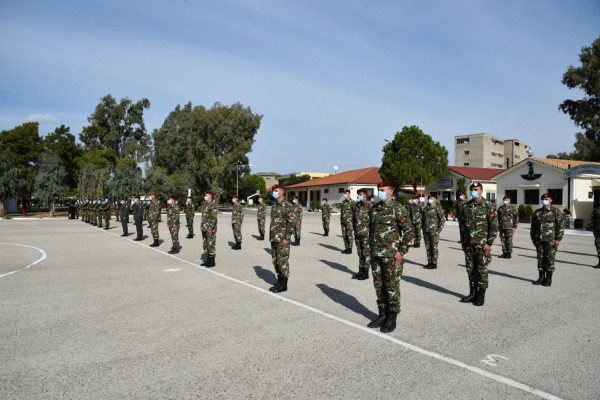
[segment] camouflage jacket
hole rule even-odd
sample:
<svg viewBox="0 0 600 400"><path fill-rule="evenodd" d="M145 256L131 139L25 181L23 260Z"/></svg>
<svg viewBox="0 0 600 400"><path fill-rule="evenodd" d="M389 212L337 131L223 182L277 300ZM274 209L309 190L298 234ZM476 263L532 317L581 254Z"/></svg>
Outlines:
<svg viewBox="0 0 600 400"><path fill-rule="evenodd" d="M346 199L340 204L342 204L341 209L341 218L340 216L341 223L346 225L352 223L353 215L353 211L356 204L355 200L350 199Z"/></svg>
<svg viewBox="0 0 600 400"><path fill-rule="evenodd" d="M294 215L295 221L296 223L300 222L301 224L303 213L303 208L300 203L295 203L297 204L293 204L294 211Z"/></svg>
<svg viewBox="0 0 600 400"><path fill-rule="evenodd" d="M459 198L456 203L456 209L455 211L456 215L455 215L459 223L464 223L464 208L466 204L467 203Z"/></svg>
<svg viewBox="0 0 600 400"><path fill-rule="evenodd" d="M144 213L147 217L149 210L149 209L151 202L147 201L143 201L142 205Z"/></svg>
<svg viewBox="0 0 600 400"><path fill-rule="evenodd" d="M423 231L429 233L433 232L437 232L441 233L444 227L445 221L445 215L443 210L439 205L435 204L436 205L427 205L423 210L423 216L422 214L423 222Z"/></svg>
<svg viewBox="0 0 600 400"><path fill-rule="evenodd" d="M422 209L420 205L421 204L411 204L406 208L408 208L411 221L414 226L420 226L422 222Z"/></svg>
<svg viewBox="0 0 600 400"><path fill-rule="evenodd" d="M356 204L354 210L353 227L356 236L360 237L364 237L369 235L371 222L371 214L373 206L370 201L365 202L361 201Z"/></svg>
<svg viewBox="0 0 600 400"><path fill-rule="evenodd" d="M600 236L600 207L597 207L593 209L591 216L591 225L594 236Z"/></svg>
<svg viewBox="0 0 600 400"><path fill-rule="evenodd" d="M172 227L180 224L180 209L178 204L170 204L172 205L168 205L166 209L167 213L167 222L169 227Z"/></svg>
<svg viewBox="0 0 600 400"><path fill-rule="evenodd" d="M289 241L293 231L293 227L295 220L293 206L285 200L282 200L281 203L277 202L272 206L271 210L270 233L270 242L282 242L284 239Z"/></svg>
<svg viewBox="0 0 600 400"><path fill-rule="evenodd" d="M548 210L545 206L535 211L532 218L531 229L530 231L531 239L535 244L540 241L545 242L552 242L562 240L564 233L564 223L561 211L556 208L552 207Z"/></svg>
<svg viewBox="0 0 600 400"><path fill-rule="evenodd" d="M372 243L372 255L379 257L395 257L396 252L407 253L410 245L415 236L414 229L409 219L409 215L407 209L392 198L387 204L380 202L375 205L372 209L370 235Z"/></svg>
<svg viewBox="0 0 600 400"><path fill-rule="evenodd" d="M477 246L484 246L486 243L491 246L497 235L499 228L497 214L494 205L482 198L478 204L474 199L469 200L465 205L464 210L465 236L467 241L466 245Z"/></svg>
<svg viewBox="0 0 600 400"><path fill-rule="evenodd" d="M205 202L202 213L201 231L206 232L217 232L217 221L218 207L216 202L213 198L213 201L209 202Z"/></svg>
<svg viewBox="0 0 600 400"><path fill-rule="evenodd" d="M263 203L259 203L258 207L257 208L257 220L266 219L266 205Z"/></svg>
<svg viewBox="0 0 600 400"><path fill-rule="evenodd" d="M149 214L149 219L154 221L158 221L161 211L161 206L159 201L158 200L156 201L152 201L149 206L148 210Z"/></svg>
<svg viewBox="0 0 600 400"><path fill-rule="evenodd" d="M322 218L325 219L330 218L332 209L332 206L327 203L322 206Z"/></svg>
<svg viewBox="0 0 600 400"><path fill-rule="evenodd" d="M231 222L234 223L243 223L244 213L244 209L242 204L238 201L233 205L232 210L232 217Z"/></svg>
<svg viewBox="0 0 600 400"><path fill-rule="evenodd" d="M516 208L511 205L502 205L497 210L500 229L508 229L517 228L518 224L518 213Z"/></svg>
<svg viewBox="0 0 600 400"><path fill-rule="evenodd" d="M196 210L196 206L192 203L186 203L185 208L185 212L186 218L193 218L195 215Z"/></svg>
<svg viewBox="0 0 600 400"><path fill-rule="evenodd" d="M120 205L120 218L125 221L128 221L130 208L126 201L125 203Z"/></svg>

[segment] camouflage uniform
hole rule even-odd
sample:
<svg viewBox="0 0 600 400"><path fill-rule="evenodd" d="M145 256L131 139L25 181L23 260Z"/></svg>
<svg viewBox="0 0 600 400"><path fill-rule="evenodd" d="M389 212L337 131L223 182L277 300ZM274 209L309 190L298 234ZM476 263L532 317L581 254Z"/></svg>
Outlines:
<svg viewBox="0 0 600 400"><path fill-rule="evenodd" d="M105 229L109 229L110 221L111 217L112 203L108 200L104 205L102 211L103 216L105 221Z"/></svg>
<svg viewBox="0 0 600 400"><path fill-rule="evenodd" d="M331 214L332 206L327 203L322 206L322 220L324 232L325 236L328 236L329 230L329 225Z"/></svg>
<svg viewBox="0 0 600 400"><path fill-rule="evenodd" d="M368 271L369 267L371 264L371 256L370 235L371 215L373 204L369 201L366 202L360 201L356 203L353 215L353 225L355 237L355 241L357 252L359 259L359 270L363 272L363 268Z"/></svg>
<svg viewBox="0 0 600 400"><path fill-rule="evenodd" d="M386 204L382 201L373 207L372 211L370 235L372 239L371 253L372 261L372 275L377 298L377 304L380 311L396 313L400 313L400 292L399 283L403 270L403 263L395 267L395 256L397 252L404 254L408 252L409 247L414 238L414 230L410 221L407 209L392 199Z"/></svg>
<svg viewBox="0 0 600 400"><path fill-rule="evenodd" d="M129 209L127 202L126 202L120 205L120 219L122 226L123 232L123 236L127 236L128 235Z"/></svg>
<svg viewBox="0 0 600 400"><path fill-rule="evenodd" d="M148 220L150 225L152 237L156 242L159 238L159 233L158 226L159 218L161 211L161 207L160 202L157 200L151 202L148 208Z"/></svg>
<svg viewBox="0 0 600 400"><path fill-rule="evenodd" d="M464 209L466 202L458 197L456 204L456 218L458 222L459 228L460 241L462 244L463 240L465 240L464 236L465 234L465 228Z"/></svg>
<svg viewBox="0 0 600 400"><path fill-rule="evenodd" d="M436 204L428 204L423 210L422 216L423 220L422 230L425 244L429 268L435 268L437 265L439 236L444 228L445 220L445 216L441 207Z"/></svg>
<svg viewBox="0 0 600 400"><path fill-rule="evenodd" d="M214 199L210 202L205 202L202 213L201 229L203 240L203 249L208 257L215 257L215 247L217 228L217 221L218 207L216 202Z"/></svg>
<svg viewBox="0 0 600 400"><path fill-rule="evenodd" d="M564 234L564 223L561 211L553 207L548 210L545 206L535 211L532 219L530 235L531 239L535 246L537 251L538 269L539 272L548 271L553 272L555 269L554 265L556 252L555 241L561 241Z"/></svg>
<svg viewBox="0 0 600 400"><path fill-rule="evenodd" d="M301 237L302 218L303 214L303 208L299 202L298 202L294 204L293 203L294 213L294 217L295 221L293 229L294 236L295 240L295 244L299 244Z"/></svg>
<svg viewBox="0 0 600 400"><path fill-rule="evenodd" d="M120 203L118 202L114 202L111 207L111 211L114 212L115 217L117 222L121 221L120 220Z"/></svg>
<svg viewBox="0 0 600 400"><path fill-rule="evenodd" d="M101 201L99 200L98 200L95 207L95 211L96 227L97 225L100 229L102 226L102 213L103 205Z"/></svg>
<svg viewBox="0 0 600 400"><path fill-rule="evenodd" d="M195 205L192 203L186 203L185 210L186 220L188 231L188 237L192 238L194 234L193 229L193 225L196 209Z"/></svg>
<svg viewBox="0 0 600 400"><path fill-rule="evenodd" d="M594 268L600 268L600 207L595 207L592 212L591 217L591 224L592 230L595 240L595 245L599 262Z"/></svg>
<svg viewBox="0 0 600 400"><path fill-rule="evenodd" d="M143 219L147 221L148 221L148 225L152 225L150 223L149 213L149 209L151 202L152 201L146 200L143 203Z"/></svg>
<svg viewBox="0 0 600 400"><path fill-rule="evenodd" d="M353 246L353 230L352 226L353 212L356 203L353 199L347 198L342 202L340 219L341 223L342 236L344 241L345 251L348 253L350 253Z"/></svg>
<svg viewBox="0 0 600 400"><path fill-rule="evenodd" d="M174 202L167 206L167 221L172 241L172 249L176 251L179 247L179 239L180 217L180 212L179 205Z"/></svg>
<svg viewBox="0 0 600 400"><path fill-rule="evenodd" d="M491 253L486 257L483 246L487 243L491 247L497 235L499 228L497 214L494 205L482 198L477 204L474 199L469 200L465 205L464 210L465 232L465 239L462 244L465 255L466 268L469 279L470 287L477 287L486 289L488 286L488 266L491 260Z"/></svg>
<svg viewBox="0 0 600 400"><path fill-rule="evenodd" d="M244 210L242 204L238 201L232 206L232 218L231 220L233 233L236 244L242 244L242 239L241 226L243 222L244 214Z"/></svg>
<svg viewBox="0 0 600 400"><path fill-rule="evenodd" d="M410 204L408 207L411 222L413 226L415 233L414 247L420 247L421 236L422 214L422 210L421 205L417 203L418 204Z"/></svg>
<svg viewBox="0 0 600 400"><path fill-rule="evenodd" d="M289 243L285 248L283 244L284 239L289 242L294 228L294 210L292 205L286 199L279 202L275 202L271 208L270 235L272 260L277 277L288 278L289 274L289 262L290 247Z"/></svg>
<svg viewBox="0 0 600 400"><path fill-rule="evenodd" d="M515 207L510 204L506 205L499 207L497 211L499 223L499 235L502 247L503 254L509 253L508 254L512 253L512 244L513 232L512 230L517 228L518 224L518 213Z"/></svg>
<svg viewBox="0 0 600 400"><path fill-rule="evenodd" d="M260 239L263 240L264 239L265 231L266 210L266 206L263 201L261 204L259 201L259 204L257 208L257 218L258 230L260 235Z"/></svg>

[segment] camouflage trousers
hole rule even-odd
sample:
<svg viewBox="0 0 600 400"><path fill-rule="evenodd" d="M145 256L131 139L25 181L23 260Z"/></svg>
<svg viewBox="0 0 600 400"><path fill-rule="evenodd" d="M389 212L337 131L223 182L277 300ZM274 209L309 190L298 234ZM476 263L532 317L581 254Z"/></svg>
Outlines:
<svg viewBox="0 0 600 400"><path fill-rule="evenodd" d="M286 278L289 276L289 264L290 246L290 242L284 249L283 242L271 242L271 250L272 260L276 274L281 277Z"/></svg>
<svg viewBox="0 0 600 400"><path fill-rule="evenodd" d="M108 228L110 224L111 216L109 212L107 212L104 214L105 226Z"/></svg>
<svg viewBox="0 0 600 400"><path fill-rule="evenodd" d="M97 213L96 216L96 224L100 227L102 227L102 215L101 213Z"/></svg>
<svg viewBox="0 0 600 400"><path fill-rule="evenodd" d="M488 266L491 260L491 252L487 257L482 246L478 246L464 245L463 247L465 255L466 268L469 280L470 286L478 286L482 288L488 288Z"/></svg>
<svg viewBox="0 0 600 400"><path fill-rule="evenodd" d="M512 242L513 237L512 228L510 229L500 229L499 231L499 235L502 247L502 252L505 253L512 253L512 248L513 244Z"/></svg>
<svg viewBox="0 0 600 400"><path fill-rule="evenodd" d="M351 224L346 224L342 223L341 225L342 235L344 243L345 249L351 249L353 246L352 241L353 243L353 228L349 225Z"/></svg>
<svg viewBox="0 0 600 400"><path fill-rule="evenodd" d="M179 234L180 224L178 223L173 225L169 224L169 230L171 237L173 245L171 246L174 248L178 248L179 246Z"/></svg>
<svg viewBox="0 0 600 400"><path fill-rule="evenodd" d="M193 225L194 217L193 216L191 217L186 217L187 226L189 235L193 235L194 233L193 229Z"/></svg>
<svg viewBox="0 0 600 400"><path fill-rule="evenodd" d="M395 267L395 258L391 257L383 257L373 256L371 264L372 270L373 282L377 298L377 304L378 308L389 312L400 313L400 280L403 270L403 263Z"/></svg>
<svg viewBox="0 0 600 400"><path fill-rule="evenodd" d="M234 239L236 243L241 243L242 241L241 224L239 223L232 223L232 227Z"/></svg>
<svg viewBox="0 0 600 400"><path fill-rule="evenodd" d="M548 271L554 271L555 269L554 265L556 253L557 250L554 246L554 242L540 241L536 243L537 257L537 262L538 270L541 271L547 270Z"/></svg>
<svg viewBox="0 0 600 400"><path fill-rule="evenodd" d="M459 221L458 223L459 225L459 229L460 241L461 243L465 241L465 226L464 222Z"/></svg>
<svg viewBox="0 0 600 400"><path fill-rule="evenodd" d="M294 222L293 232L295 240L300 240L301 238L301 226L302 226L301 222L296 222L295 224Z"/></svg>
<svg viewBox="0 0 600 400"><path fill-rule="evenodd" d="M368 236L355 236L355 240L356 248L359 259L359 269L364 267L368 269L371 264L371 259L370 240Z"/></svg>
<svg viewBox="0 0 600 400"><path fill-rule="evenodd" d="M415 230L415 235L414 244L416 245L420 245L421 239L421 223L419 222L414 224L413 223L414 232Z"/></svg>
<svg viewBox="0 0 600 400"><path fill-rule="evenodd" d="M424 241L425 245L428 263L437 264L438 256L438 250L439 236L435 236L435 232L423 232Z"/></svg>
<svg viewBox="0 0 600 400"><path fill-rule="evenodd" d="M158 220L150 220L149 223L153 239L159 240Z"/></svg>
<svg viewBox="0 0 600 400"><path fill-rule="evenodd" d="M121 222L123 231L123 235L128 235L128 221L124 219L122 219Z"/></svg>
<svg viewBox="0 0 600 400"><path fill-rule="evenodd" d="M323 218L322 220L324 233L328 233L329 231L329 221L330 223L328 216L327 218Z"/></svg>
<svg viewBox="0 0 600 400"><path fill-rule="evenodd" d="M265 219L257 219L258 229L259 234L262 236L266 235L265 234Z"/></svg>
<svg viewBox="0 0 600 400"><path fill-rule="evenodd" d="M206 231L202 231L203 245L203 249L207 256L214 257L215 255L215 251L216 235L214 231L210 234Z"/></svg>

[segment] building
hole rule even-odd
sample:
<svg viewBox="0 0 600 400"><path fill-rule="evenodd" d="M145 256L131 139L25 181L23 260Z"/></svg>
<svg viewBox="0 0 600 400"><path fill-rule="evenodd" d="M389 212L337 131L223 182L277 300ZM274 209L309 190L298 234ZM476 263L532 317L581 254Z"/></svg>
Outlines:
<svg viewBox="0 0 600 400"><path fill-rule="evenodd" d="M455 160L454 164L457 166L463 166L483 168L499 168L504 169L510 167L528 157L526 144L518 140L514 139L504 140L485 133L468 135L455 136Z"/></svg>
<svg viewBox="0 0 600 400"><path fill-rule="evenodd" d="M332 174L331 173L311 172L295 172L284 175L279 175L277 178L279 184L286 185L287 181L291 178L295 176L299 177L305 175L309 175L312 179L316 179L324 177L325 177Z"/></svg>
<svg viewBox="0 0 600 400"><path fill-rule="evenodd" d="M257 175L261 176L265 180L266 188L270 188L274 185L278 183L278 179L276 178L280 175L279 174L275 172L259 172L255 175Z"/></svg>
<svg viewBox="0 0 600 400"><path fill-rule="evenodd" d="M426 186L425 190L428 195L433 193L437 195L438 200L457 200L457 181L464 177L467 190L472 182L478 182L482 184L485 198L489 201L495 202L497 190L495 176L501 171L496 168L483 168L459 166L448 166L448 170L439 180L432 184Z"/></svg>

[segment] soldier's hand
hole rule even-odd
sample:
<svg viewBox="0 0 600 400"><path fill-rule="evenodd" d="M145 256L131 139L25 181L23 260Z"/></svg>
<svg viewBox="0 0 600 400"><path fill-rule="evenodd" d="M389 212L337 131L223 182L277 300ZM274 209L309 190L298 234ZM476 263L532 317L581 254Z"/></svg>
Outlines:
<svg viewBox="0 0 600 400"><path fill-rule="evenodd" d="M554 242L554 246L553 246L556 250L559 246L560 242L561 241L557 240Z"/></svg>
<svg viewBox="0 0 600 400"><path fill-rule="evenodd" d="M439 237L439 231L436 231L435 234L436 237Z"/></svg>
<svg viewBox="0 0 600 400"><path fill-rule="evenodd" d="M486 243L483 247L485 256L488 257L491 251L491 246Z"/></svg>
<svg viewBox="0 0 600 400"><path fill-rule="evenodd" d="M288 244L289 244L289 240L284 239L282 242L282 246L284 249L287 248Z"/></svg>
<svg viewBox="0 0 600 400"><path fill-rule="evenodd" d="M403 256L401 252L397 252L395 256L395 260L396 260L394 265L397 267L403 262Z"/></svg>

